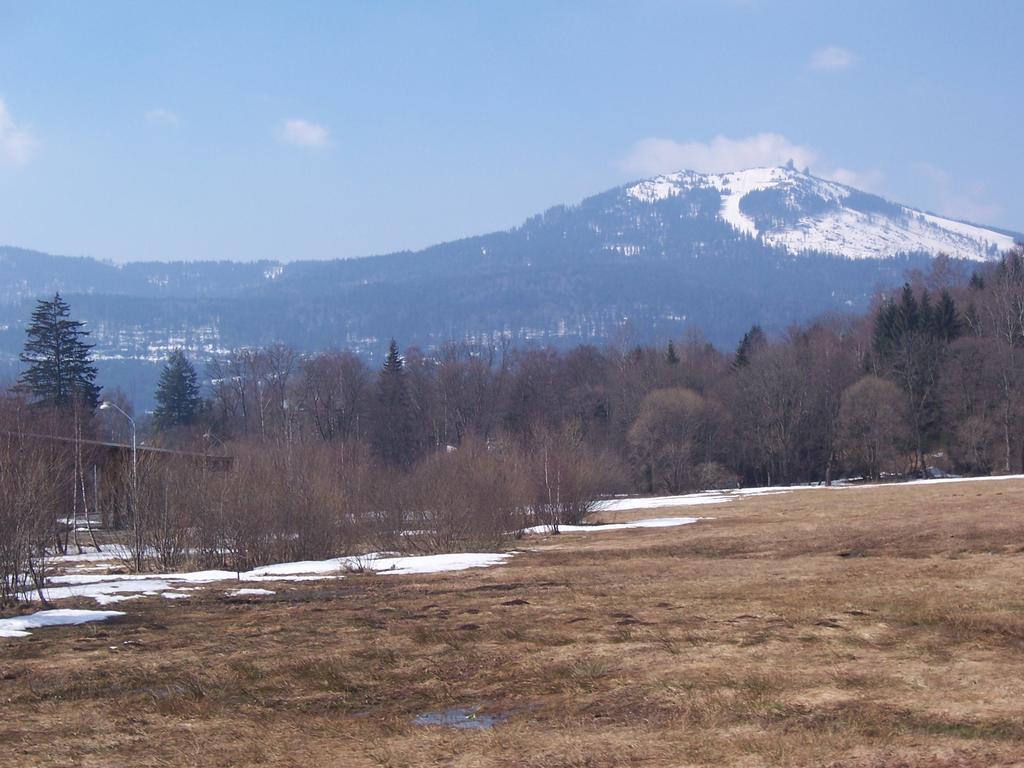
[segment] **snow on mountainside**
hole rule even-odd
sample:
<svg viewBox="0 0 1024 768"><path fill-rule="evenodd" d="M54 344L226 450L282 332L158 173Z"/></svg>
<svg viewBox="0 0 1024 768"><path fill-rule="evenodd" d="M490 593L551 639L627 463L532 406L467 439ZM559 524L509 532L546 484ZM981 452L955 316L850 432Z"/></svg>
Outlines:
<svg viewBox="0 0 1024 768"><path fill-rule="evenodd" d="M1015 244L1013 237L993 230L944 218L891 202L876 196L790 168L757 168L721 174L706 174L684 171L640 182L626 188L626 194L635 200L652 203L696 189L714 189L722 195L720 218L741 233L760 239L767 244L784 248L793 254L814 251L854 258L885 258L907 253L945 253L954 257L979 261L992 259Z"/></svg>

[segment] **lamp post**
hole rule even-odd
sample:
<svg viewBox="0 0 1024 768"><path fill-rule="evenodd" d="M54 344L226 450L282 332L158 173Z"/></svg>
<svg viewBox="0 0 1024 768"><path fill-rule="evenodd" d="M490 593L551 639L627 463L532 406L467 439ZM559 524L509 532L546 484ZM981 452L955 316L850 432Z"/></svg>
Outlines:
<svg viewBox="0 0 1024 768"><path fill-rule="evenodd" d="M132 433L132 478L133 492L137 492L137 452L136 425L134 419L116 404L110 401L103 401L99 406L99 410L105 410L114 409L123 415L128 421L131 427Z"/></svg>

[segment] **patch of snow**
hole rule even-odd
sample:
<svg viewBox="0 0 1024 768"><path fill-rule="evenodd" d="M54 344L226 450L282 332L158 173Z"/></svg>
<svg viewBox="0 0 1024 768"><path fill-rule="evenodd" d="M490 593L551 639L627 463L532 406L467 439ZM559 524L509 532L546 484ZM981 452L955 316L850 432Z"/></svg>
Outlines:
<svg viewBox="0 0 1024 768"><path fill-rule="evenodd" d="M76 554L49 556L48 561L52 563L84 563L108 561L112 561L117 559L116 555L112 552L108 551L98 551L92 550Z"/></svg>
<svg viewBox="0 0 1024 768"><path fill-rule="evenodd" d="M681 183L684 176L689 176L686 171L665 176L659 176L653 179L641 182L627 189L625 194L644 203L652 203L678 195L683 187Z"/></svg>
<svg viewBox="0 0 1024 768"><path fill-rule="evenodd" d="M952 477L921 479L890 483L856 484L841 484L836 487L844 489L862 489L893 488L907 486L934 485L952 483L1018 480L1024 480L1024 473L1015 475L1005 475L970 477Z"/></svg>
<svg viewBox="0 0 1024 768"><path fill-rule="evenodd" d="M424 574L450 572L497 565L511 557L511 553L459 553L423 556L394 556L378 553L354 557L342 557L319 561L304 561L269 565L238 574L232 571L212 570L180 573L120 575L112 574L69 574L51 577L44 591L49 600L76 598L90 598L102 605L129 599L126 595L160 596L170 599L186 598L191 585L225 582L310 581L339 577L346 571L363 569L386 574ZM33 591L22 596L26 600L36 597Z"/></svg>
<svg viewBox="0 0 1024 768"><path fill-rule="evenodd" d="M753 191L769 188L776 185L786 175L783 168L757 168L722 175L709 177L709 182L723 193L722 207L720 213L721 218L739 231L754 237L759 234L754 221L740 211L740 203L743 197Z"/></svg>
<svg viewBox="0 0 1024 768"><path fill-rule="evenodd" d="M291 576L303 574L314 574L337 575L348 570L371 570L379 573L396 574L423 574L449 572L498 565L512 556L507 553L450 553L446 554L419 556L384 556L373 554L356 557L343 557L320 561L306 561L265 566L243 574L241 580L260 579L275 579L282 576Z"/></svg>
<svg viewBox="0 0 1024 768"><path fill-rule="evenodd" d="M99 594L92 597L98 605L106 605L139 599L142 596L138 594L126 595L115 594L111 595L107 594Z"/></svg>
<svg viewBox="0 0 1024 768"><path fill-rule="evenodd" d="M110 618L125 615L120 611L105 611L61 609L39 611L29 615L0 619L0 637L23 637L32 634L28 630L51 626L70 625L76 625L91 622L103 621Z"/></svg>
<svg viewBox="0 0 1024 768"><path fill-rule="evenodd" d="M559 533L575 533L580 532L595 533L619 530L642 528L656 528L680 526L695 523L704 518L682 517L669 517L639 520L623 523L580 525L558 525ZM524 530L524 534L546 534L552 532L552 527L544 525L530 527Z"/></svg>
<svg viewBox="0 0 1024 768"><path fill-rule="evenodd" d="M959 258L985 262L992 254L1013 247L1013 238L991 231L907 209L904 218L896 219L844 208L821 216L801 218L794 227L764 233L763 238L769 244L785 248L791 253L813 250L854 258L890 257L902 253L921 251L935 253L944 252Z"/></svg>
<svg viewBox="0 0 1024 768"><path fill-rule="evenodd" d="M483 568L501 565L514 555L512 553L453 553L436 555L399 557L384 557L372 561L371 566L377 573L394 574L427 574L460 571L475 568Z"/></svg>
<svg viewBox="0 0 1024 768"><path fill-rule="evenodd" d="M897 487L962 482L974 482L1024 479L1024 474L975 477L947 477L911 480L888 483L865 484L855 483L842 479L834 481L831 487L820 484L810 484L790 486L774 486L719 490L672 496L642 497L622 497L601 501L595 507L595 512L614 512L630 510L653 509L719 504L747 497L784 494L798 491L870 488L893 488Z"/></svg>
<svg viewBox="0 0 1024 768"><path fill-rule="evenodd" d="M926 213L920 212L916 215L929 224L955 233L966 239L986 241L997 247L1000 251L1007 250L1013 247L1015 243L1014 238L992 230Z"/></svg>
<svg viewBox="0 0 1024 768"><path fill-rule="evenodd" d="M801 487L767 487L708 491L674 496L646 497L628 497L602 501L595 506L594 512L613 512L640 509L652 509L693 506L725 503L743 497L761 495L772 495L796 490Z"/></svg>
<svg viewBox="0 0 1024 768"><path fill-rule="evenodd" d="M242 588L229 591L225 593L229 596L253 596L272 595L276 594L276 591L259 588Z"/></svg>
<svg viewBox="0 0 1024 768"><path fill-rule="evenodd" d="M91 598L102 604L117 602L114 598L126 594L154 594L169 589L172 585L169 577L165 579L149 579L141 575L126 576L91 574L74 574L48 578L48 583L61 586L48 586L44 588L46 598L51 601L75 598ZM27 599L33 599L36 593L32 592L23 596Z"/></svg>
<svg viewBox="0 0 1024 768"><path fill-rule="evenodd" d="M316 574L337 575L343 571L350 558L340 557L331 559L316 561L301 561L263 566L244 573L239 576L240 580L263 579L269 577L299 575L304 574Z"/></svg>

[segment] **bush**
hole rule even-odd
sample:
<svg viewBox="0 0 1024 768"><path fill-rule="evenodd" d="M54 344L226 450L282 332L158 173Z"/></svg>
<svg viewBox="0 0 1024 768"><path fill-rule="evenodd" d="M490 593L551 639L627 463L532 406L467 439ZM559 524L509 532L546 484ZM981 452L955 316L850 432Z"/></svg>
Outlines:
<svg viewBox="0 0 1024 768"><path fill-rule="evenodd" d="M706 462L696 466L694 474L699 490L726 489L739 487L739 476L720 463L714 462Z"/></svg>
<svg viewBox="0 0 1024 768"><path fill-rule="evenodd" d="M418 464L405 481L405 493L401 495L403 513L412 533L408 540L431 551L462 551L497 548L511 536L522 529L527 516L527 486L519 462L490 448L485 442L467 439L458 450L430 455Z"/></svg>

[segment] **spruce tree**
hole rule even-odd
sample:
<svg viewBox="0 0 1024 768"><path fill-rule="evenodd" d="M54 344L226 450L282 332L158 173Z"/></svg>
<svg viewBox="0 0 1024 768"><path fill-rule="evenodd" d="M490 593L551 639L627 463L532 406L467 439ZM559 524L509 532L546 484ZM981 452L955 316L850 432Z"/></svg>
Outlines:
<svg viewBox="0 0 1024 768"><path fill-rule="evenodd" d="M933 331L936 336L948 343L959 337L963 329L963 325L954 301L948 290L942 290L939 301L932 314Z"/></svg>
<svg viewBox="0 0 1024 768"><path fill-rule="evenodd" d="M766 345L767 341L766 335L760 326L755 324L745 333L738 346L733 364L735 368L741 368L747 366L751 361L753 354L761 349Z"/></svg>
<svg viewBox="0 0 1024 768"><path fill-rule="evenodd" d="M157 405L154 411L154 420L156 428L162 431L194 423L199 415L202 405L196 371L181 349L175 349L170 354L161 375L155 397Z"/></svg>
<svg viewBox="0 0 1024 768"><path fill-rule="evenodd" d="M415 447L412 432L412 410L403 358L400 354L396 342L392 340L384 363L378 377L373 442L375 451L380 459L393 466L409 466L415 458Z"/></svg>
<svg viewBox="0 0 1024 768"><path fill-rule="evenodd" d="M673 340L669 339L665 355L665 360L668 365L675 366L679 364L680 360L674 346Z"/></svg>
<svg viewBox="0 0 1024 768"><path fill-rule="evenodd" d="M28 366L19 378L19 386L30 393L37 404L65 409L75 402L80 402L94 410L99 403L100 387L95 384L96 368L91 357L92 345L86 342L89 332L82 329L85 323L70 319L70 307L57 293L52 300L39 300L26 330L27 338L19 360Z"/></svg>

